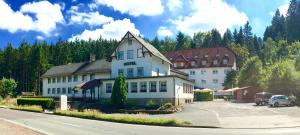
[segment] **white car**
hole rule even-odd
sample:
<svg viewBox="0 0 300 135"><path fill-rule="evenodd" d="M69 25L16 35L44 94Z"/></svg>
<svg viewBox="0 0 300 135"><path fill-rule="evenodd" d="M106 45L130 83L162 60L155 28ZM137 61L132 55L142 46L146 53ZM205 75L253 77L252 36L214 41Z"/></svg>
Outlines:
<svg viewBox="0 0 300 135"><path fill-rule="evenodd" d="M295 104L295 102L290 100L289 99L287 96L283 95L273 95L269 100L268 104L273 107L276 107L284 105L287 106L294 106Z"/></svg>

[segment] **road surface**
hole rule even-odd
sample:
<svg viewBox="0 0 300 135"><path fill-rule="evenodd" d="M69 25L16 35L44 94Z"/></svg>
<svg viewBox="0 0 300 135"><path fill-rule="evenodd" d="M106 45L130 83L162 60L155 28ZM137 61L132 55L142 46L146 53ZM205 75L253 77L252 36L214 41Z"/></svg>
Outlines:
<svg viewBox="0 0 300 135"><path fill-rule="evenodd" d="M117 135L141 135L139 134L148 135L164 135L168 134L173 135L197 135L201 134L206 135L278 135L286 134L291 135L300 135L300 128L286 128L264 129L225 129L217 128L219 129L199 128L193 128L171 127L151 126L137 125L108 122L75 118L69 117L59 116L37 113L28 112L12 110L3 108L0 108L0 118L5 119L18 124L46 134L53 135Z"/></svg>

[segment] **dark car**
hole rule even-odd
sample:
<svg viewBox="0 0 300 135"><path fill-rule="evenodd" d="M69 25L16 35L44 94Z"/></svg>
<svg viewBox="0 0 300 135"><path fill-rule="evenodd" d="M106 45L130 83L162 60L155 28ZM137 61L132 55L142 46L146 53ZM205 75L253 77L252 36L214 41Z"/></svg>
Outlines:
<svg viewBox="0 0 300 135"><path fill-rule="evenodd" d="M256 93L254 98L255 100L256 105L264 105L268 104L269 100L272 96L274 94L267 92L259 92L261 93Z"/></svg>

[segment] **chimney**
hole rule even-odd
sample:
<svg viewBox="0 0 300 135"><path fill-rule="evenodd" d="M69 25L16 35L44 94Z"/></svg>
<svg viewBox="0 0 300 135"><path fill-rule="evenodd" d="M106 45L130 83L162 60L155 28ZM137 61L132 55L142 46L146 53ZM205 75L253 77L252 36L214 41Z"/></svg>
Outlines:
<svg viewBox="0 0 300 135"><path fill-rule="evenodd" d="M95 62L96 60L96 55L91 53L90 56L90 62Z"/></svg>

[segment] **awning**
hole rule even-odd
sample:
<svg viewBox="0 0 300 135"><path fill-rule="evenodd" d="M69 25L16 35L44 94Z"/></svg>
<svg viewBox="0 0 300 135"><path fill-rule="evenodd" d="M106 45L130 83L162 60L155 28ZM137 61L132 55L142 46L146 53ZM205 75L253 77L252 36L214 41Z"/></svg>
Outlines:
<svg viewBox="0 0 300 135"><path fill-rule="evenodd" d="M91 80L87 82L79 84L74 87L74 90L78 90L76 91L81 90L85 90L90 89L95 87L99 87L102 82L101 79L93 79L95 80Z"/></svg>

